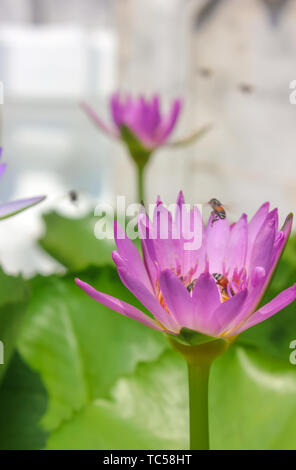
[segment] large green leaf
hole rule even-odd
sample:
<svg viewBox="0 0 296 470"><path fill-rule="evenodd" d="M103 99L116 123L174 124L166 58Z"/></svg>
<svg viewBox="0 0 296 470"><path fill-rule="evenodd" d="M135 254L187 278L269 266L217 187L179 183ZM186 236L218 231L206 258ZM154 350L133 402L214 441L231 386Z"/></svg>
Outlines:
<svg viewBox="0 0 296 470"><path fill-rule="evenodd" d="M296 449L296 429L295 425L296 413L296 367L282 361L272 360L267 356L252 349L239 347L234 345L220 358L214 364L210 384L210 406L211 418L210 423L212 448L219 449Z"/></svg>
<svg viewBox="0 0 296 470"><path fill-rule="evenodd" d="M55 212L51 212L43 216L46 230L44 235L39 242L43 248L54 258L66 267L72 270L80 270L92 265L101 266L112 262L112 252L115 248L114 240L103 239L99 241L95 236L94 231L99 218L94 216L94 214L90 214L82 218L70 218L60 215Z"/></svg>
<svg viewBox="0 0 296 470"><path fill-rule="evenodd" d="M39 424L40 418L44 415L47 405L47 394L38 374L32 371L28 366L21 358L17 352L13 356L4 379L0 387L0 450L16 450L39 449L44 447L46 442L46 434Z"/></svg>
<svg viewBox="0 0 296 470"><path fill-rule="evenodd" d="M28 290L26 282L20 277L7 276L0 267L0 283L1 287L0 292L0 336L1 346L0 351L1 355L0 360L0 382L3 377L7 366L14 350L18 334L19 334L25 311L26 304L28 300ZM2 358L2 352L4 352L4 358ZM4 363L2 363L2 359L4 359Z"/></svg>
<svg viewBox="0 0 296 470"><path fill-rule="evenodd" d="M98 398L109 397L110 389L123 374L132 373L139 362L150 361L158 357L167 344L162 336L130 319L122 317L87 296L74 282L74 274L65 277L51 276L47 278L37 277L31 281L32 297L19 344L21 352L32 367L40 372L49 393L50 401L49 411L44 422L48 430L57 427L62 421L67 420ZM107 267L82 273L80 277L104 292L115 295L119 298L139 306L128 290L122 285L114 268Z"/></svg>
<svg viewBox="0 0 296 470"><path fill-rule="evenodd" d="M185 363L181 356L171 350L162 335L113 312L89 298L73 282L74 273L64 276L37 277L31 281L32 296L19 345L22 354L33 368L40 373L49 395L49 409L43 419L43 424L50 433L46 448L55 449L158 449L186 448L188 444L188 415L187 380ZM280 361L256 349L233 344L225 354L214 363L210 379L210 415L212 448L272 449L277 448L296 448L296 429L293 423L296 417L296 367L291 365L288 360ZM99 289L138 306L133 296L122 286L115 271L110 266L96 270L92 268L79 276Z"/></svg>
<svg viewBox="0 0 296 470"><path fill-rule="evenodd" d="M94 400L90 405L74 416L72 420L63 424L51 434L47 446L50 449L183 449L188 447L188 399L186 385L187 380L185 363L181 357L172 351L167 351L155 361L139 365L135 373L118 381L112 392L112 400ZM211 449L296 449L296 432L295 428L296 408L295 396L296 388L296 373L289 366L278 362L272 362L263 355L250 350L234 346L213 365L210 381L210 409Z"/></svg>
<svg viewBox="0 0 296 470"><path fill-rule="evenodd" d="M98 399L93 401L74 416L71 421L64 423L58 428L52 432L47 444L47 448L52 449L180 449L188 447L187 425L188 412L185 381L186 383L186 373L184 361L179 355L171 351L167 351L157 359L148 363L140 363L135 372L118 380L112 391L111 400Z"/></svg>
<svg viewBox="0 0 296 470"><path fill-rule="evenodd" d="M119 379L113 388L110 399L94 399L53 430L47 442L47 449L183 449L188 447L188 405L186 368L183 359L174 351L166 351L154 361L139 364L133 373ZM272 362L263 355L241 347L234 346L214 364L210 379L210 409L211 449L296 449L296 432L295 428L296 408L295 398L296 386L296 373L289 366L276 361Z"/></svg>

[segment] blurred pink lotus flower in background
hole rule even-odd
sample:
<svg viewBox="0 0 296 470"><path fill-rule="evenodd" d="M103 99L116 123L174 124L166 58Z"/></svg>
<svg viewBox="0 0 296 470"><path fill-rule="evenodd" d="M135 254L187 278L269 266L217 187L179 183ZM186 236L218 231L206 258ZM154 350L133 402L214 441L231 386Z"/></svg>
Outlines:
<svg viewBox="0 0 296 470"><path fill-rule="evenodd" d="M160 105L160 99L158 95L154 95L151 100L145 99L142 95L138 98L133 98L128 95L123 100L118 92L112 95L110 99L110 110L113 123L108 125L101 118L88 104L82 102L82 106L88 115L103 132L113 137L120 138L121 134L122 126L126 126L139 140L146 149L152 150L164 144L172 133L177 122L182 106L182 101L179 99L175 99L172 104L170 112L165 116L161 114Z"/></svg>
<svg viewBox="0 0 296 470"><path fill-rule="evenodd" d="M122 99L119 92L112 94L110 101L110 108L112 123L106 124L98 114L87 103L82 103L82 107L86 113L99 129L100 129L106 134L123 142L126 146L131 157L134 161L137 167L137 174L138 202L146 200L144 188L144 170L153 152L162 146L178 147L182 147L193 143L205 135L212 127L208 124L203 126L194 131L190 134L178 140L172 141L169 139L177 123L182 107L182 100L178 98L173 101L170 111L164 116L161 112L159 95L155 94L150 100L143 97L133 98L129 95Z"/></svg>
<svg viewBox="0 0 296 470"><path fill-rule="evenodd" d="M0 220L10 217L16 214L37 204L46 198L43 196L38 196L36 197L28 198L0 204ZM1 162L0 167L0 177L2 176L6 168L6 164ZM2 149L0 146L0 160L2 156Z"/></svg>
<svg viewBox="0 0 296 470"><path fill-rule="evenodd" d="M190 231L190 221L194 211L201 218L197 205L187 213L177 211L174 219L161 202L157 202L152 223L146 214L139 214L138 226L142 244L143 260L134 244L125 234L119 225L115 223L115 238L118 251L113 251L113 259L117 267L121 281L139 300L152 315L151 317L134 307L120 300L98 291L83 281L76 279L76 283L91 297L115 311L138 321L151 328L175 335L180 334L183 328L218 338L233 338L243 331L267 319L281 310L296 298L296 284L282 292L270 302L258 309L259 304L266 289L291 231L292 215L288 216L281 230L278 230L278 209L269 211L269 203L263 204L249 222L245 213L236 223L230 225L228 219L213 221L213 214L205 227L202 223L202 244L198 250L185 250L185 234ZM167 215L169 222L169 239L161 239L157 225L158 216ZM180 225L185 228L178 239L172 238L173 229ZM181 209L185 201L181 191L177 201L177 208ZM155 237L146 237L148 229Z"/></svg>

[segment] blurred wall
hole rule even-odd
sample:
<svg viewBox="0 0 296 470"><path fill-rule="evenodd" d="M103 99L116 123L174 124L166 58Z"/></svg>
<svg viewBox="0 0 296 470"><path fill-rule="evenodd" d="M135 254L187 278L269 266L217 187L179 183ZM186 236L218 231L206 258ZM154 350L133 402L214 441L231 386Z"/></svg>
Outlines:
<svg viewBox="0 0 296 470"><path fill-rule="evenodd" d="M188 167L188 179L189 187L195 187L208 196L213 187L216 193L232 207L235 215L242 209L246 211L254 210L263 200L269 200L285 214L295 209L296 201L295 179L296 107L290 104L289 97L290 93L289 86L295 75L296 32L295 28L296 12L296 2L287 0L252 0L240 1L222 0L201 22L198 9L195 11L191 25L191 70L190 79L194 117L203 117L214 122L215 126L212 134L203 140L192 155ZM196 198L196 192L191 195Z"/></svg>
<svg viewBox="0 0 296 470"><path fill-rule="evenodd" d="M44 256L37 253L35 262L29 249L23 250L24 238L35 253L32 240L42 229L38 213L52 206L63 211L67 192L72 189L90 194L94 201L101 199L114 200L115 194L127 194L129 201L134 201L135 189L133 184L134 168L123 148L98 132L78 107L81 100L90 101L104 118L108 120L108 97L114 89L139 93L161 92L165 110L174 96L183 96L185 104L175 137L185 136L205 123L213 123L212 131L193 146L182 149L157 151L147 170L148 199L153 201L159 192L165 201L172 202L181 187L191 202L206 202L211 197L219 197L227 206L230 217L237 217L242 210L252 214L264 200L269 200L284 214L294 209L296 198L294 179L296 165L294 161L296 107L289 103L289 84L295 78L296 30L296 3L292 0L17 0L0 0L0 79L4 84L5 103L2 107L2 143L5 149L4 158L9 164L7 172L1 183L1 196L4 200L46 192L49 196L47 203L41 207L6 223L7 246L3 241L1 259L14 269L20 265L45 266ZM23 225L26 235L16 235L16 228Z"/></svg>
<svg viewBox="0 0 296 470"><path fill-rule="evenodd" d="M178 130L179 137L204 123L213 123L213 130L193 147L169 153L161 150L156 154L147 172L150 199L160 192L171 201L178 189L182 187L190 200L203 202L214 196L221 198L229 207L230 215L235 217L242 211L253 212L262 201L269 200L284 213L293 210L296 202L294 150L296 141L295 130L296 108L289 103L289 83L295 78L296 29L296 3L290 0L214 0L162 1L129 0L129 16L122 21L128 22L129 28L124 29L124 34L128 39L124 52L124 62L121 66L120 83L123 88L155 90L159 88L167 99L179 94L185 98L185 107ZM123 179L117 184L124 193Z"/></svg>

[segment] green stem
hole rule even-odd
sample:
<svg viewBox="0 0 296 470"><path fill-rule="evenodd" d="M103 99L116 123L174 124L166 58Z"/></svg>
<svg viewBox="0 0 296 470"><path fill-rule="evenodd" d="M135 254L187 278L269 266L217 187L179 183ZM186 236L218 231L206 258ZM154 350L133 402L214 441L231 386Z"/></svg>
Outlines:
<svg viewBox="0 0 296 470"><path fill-rule="evenodd" d="M168 339L175 350L182 354L187 363L188 369L189 403L190 433L190 450L205 450L209 449L209 425L208 402L208 393L209 375L212 362L218 357L226 351L229 346L230 342L217 338L216 340L197 345L187 345L168 334Z"/></svg>
<svg viewBox="0 0 296 470"><path fill-rule="evenodd" d="M196 364L192 362L188 362L188 373L189 395L189 407L190 429L190 450L205 450L209 449L209 430L208 399L208 385L209 379L210 363Z"/></svg>
<svg viewBox="0 0 296 470"><path fill-rule="evenodd" d="M146 201L145 200L144 181L144 171L145 165L137 165L137 176L138 192L137 196L138 198L138 202Z"/></svg>

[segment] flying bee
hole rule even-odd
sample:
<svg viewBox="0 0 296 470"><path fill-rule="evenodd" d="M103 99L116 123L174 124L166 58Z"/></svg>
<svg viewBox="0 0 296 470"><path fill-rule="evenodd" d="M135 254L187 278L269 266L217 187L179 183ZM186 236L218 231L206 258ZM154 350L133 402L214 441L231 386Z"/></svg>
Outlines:
<svg viewBox="0 0 296 470"><path fill-rule="evenodd" d="M213 71L210 68L206 67L203 67L199 68L197 72L203 77L205 78L209 78L213 75Z"/></svg>
<svg viewBox="0 0 296 470"><path fill-rule="evenodd" d="M229 282L227 278L221 274L219 273L212 273L213 276L216 281L217 285L219 286L222 297L223 300L227 300L229 297L228 290L228 286ZM231 295L234 295L234 293L231 287L230 286L230 291Z"/></svg>
<svg viewBox="0 0 296 470"><path fill-rule="evenodd" d="M226 212L222 204L218 199L214 198L210 200L209 203L212 208L212 216L213 214L212 224L220 219L222 220L226 218Z"/></svg>
<svg viewBox="0 0 296 470"><path fill-rule="evenodd" d="M238 86L240 91L243 93L247 93L248 94L253 93L251 92L255 89L254 88L251 84L247 83L240 83Z"/></svg>
<svg viewBox="0 0 296 470"><path fill-rule="evenodd" d="M74 204L78 202L79 196L77 192L78 191L72 190L71 189L68 193L69 200Z"/></svg>

